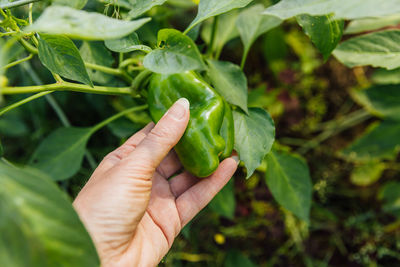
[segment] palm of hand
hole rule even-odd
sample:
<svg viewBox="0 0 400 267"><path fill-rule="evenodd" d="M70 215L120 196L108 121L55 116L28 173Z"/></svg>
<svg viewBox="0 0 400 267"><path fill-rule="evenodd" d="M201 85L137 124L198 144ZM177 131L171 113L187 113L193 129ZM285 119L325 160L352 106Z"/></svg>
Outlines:
<svg viewBox="0 0 400 267"><path fill-rule="evenodd" d="M236 169L236 160L228 159L221 163L220 167L211 177L200 180L186 172L180 174L168 180L173 175L182 168L175 153L171 152L164 158L159 166L152 164L151 160L145 157L135 158L138 154L143 156L145 152L156 157L151 147L142 146L140 152L135 156L136 148L147 136L151 135L154 125L150 125L132 137L121 147L107 156L100 165L78 197L74 204L95 243L101 259L103 266L156 266L172 245L174 239L182 228L186 224L202 209L228 181ZM173 142L167 146L174 146Z"/></svg>

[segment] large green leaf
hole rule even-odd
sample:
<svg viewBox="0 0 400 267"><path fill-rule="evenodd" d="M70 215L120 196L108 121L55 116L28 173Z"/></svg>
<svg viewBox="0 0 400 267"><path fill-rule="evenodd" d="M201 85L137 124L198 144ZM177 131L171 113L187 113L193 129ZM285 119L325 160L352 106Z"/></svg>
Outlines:
<svg viewBox="0 0 400 267"><path fill-rule="evenodd" d="M375 18L370 18L355 20L350 22L347 26L345 32L345 34L355 34L364 32L377 30L388 26L395 26L399 24L400 22L400 14L396 14L394 15Z"/></svg>
<svg viewBox="0 0 400 267"><path fill-rule="evenodd" d="M239 16L236 22L236 25L240 34L240 36L244 44L244 50L246 55L248 53L252 45L257 39L258 37L281 24L282 20L274 16L266 16L261 14L265 8L263 5L259 4L250 7L242 11Z"/></svg>
<svg viewBox="0 0 400 267"><path fill-rule="evenodd" d="M144 59L144 66L153 72L166 74L179 73L186 71L200 69L204 69L205 67L200 53L192 39L177 30L171 29L164 29L159 31L158 36L158 44L159 48L149 53Z"/></svg>
<svg viewBox="0 0 400 267"><path fill-rule="evenodd" d="M247 79L240 67L230 62L221 61L213 60L208 60L208 74L217 92L221 95L230 103L238 106L248 114L247 100L248 102L248 90Z"/></svg>
<svg viewBox="0 0 400 267"><path fill-rule="evenodd" d="M349 67L369 65L376 67L381 67L389 69L394 69L400 67L400 30L387 30L373 33L353 38L340 44L334 51L333 53L337 59Z"/></svg>
<svg viewBox="0 0 400 267"><path fill-rule="evenodd" d="M60 35L53 35L41 34L39 37L39 45L38 49L39 53L39 57L42 63L51 71L61 76L72 80L81 82L89 85L93 85L89 77L85 67L84 63L78 50L73 42L67 37Z"/></svg>
<svg viewBox="0 0 400 267"><path fill-rule="evenodd" d="M212 210L219 215L227 218L232 220L234 217L236 205L236 203L234 191L234 180L232 179L215 197L210 203L209 206L211 210Z"/></svg>
<svg viewBox="0 0 400 267"><path fill-rule="evenodd" d="M219 15L238 8L242 8L248 5L248 4L254 0L201 0L199 6L197 15L193 22L191 23L186 31L187 32L198 24L204 21L209 18Z"/></svg>
<svg viewBox="0 0 400 267"><path fill-rule="evenodd" d="M223 48L227 42L239 36L239 33L236 27L236 21L239 14L239 10L234 10L230 12L219 16L218 19L214 42L213 51L216 51L218 56L219 56L223 49ZM203 24L202 29L201 36L204 41L209 45L211 41L211 36L213 28L213 20L209 20Z"/></svg>
<svg viewBox="0 0 400 267"><path fill-rule="evenodd" d="M249 114L247 115L239 110L234 110L233 115L234 115L235 133L235 149L238 153L241 161L243 161L247 169L247 178L249 178L254 172L256 168L260 166L264 158L270 151L275 139L275 127L274 122L268 112L260 108L249 108Z"/></svg>
<svg viewBox="0 0 400 267"><path fill-rule="evenodd" d="M150 17L132 21L126 21L114 19L98 13L78 10L69 7L61 6L49 6L34 24L26 29L26 31L32 31L41 33L56 34L60 34L68 36L72 38L87 40L100 40L115 39L123 37L135 31L150 20Z"/></svg>
<svg viewBox="0 0 400 267"><path fill-rule="evenodd" d="M58 181L64 180L70 178L78 172L81 166L85 153L87 143L92 134L92 128L60 128L51 134L41 143L32 156L30 161L32 166L47 174L55 180Z"/></svg>
<svg viewBox="0 0 400 267"><path fill-rule="evenodd" d="M378 85L365 90L359 91L355 91L353 94L356 100L362 105L366 108L372 113L385 118L395 120L400 120L400 85Z"/></svg>
<svg viewBox="0 0 400 267"><path fill-rule="evenodd" d="M264 13L264 14L277 16L283 19L287 19L299 15L304 14L315 15L313 16L334 14L336 19L352 19L374 17L384 16L399 13L400 11L400 0L386 0L382 1L370 0L283 0L273 6L268 8Z"/></svg>
<svg viewBox="0 0 400 267"><path fill-rule="evenodd" d="M111 67L114 62L114 58L112 56L111 52L108 51L102 42L84 42L80 48L80 53L82 58L85 62L94 64L102 66ZM90 78L95 82L97 82L101 84L105 84L111 80L114 76L92 69L87 69Z"/></svg>
<svg viewBox="0 0 400 267"><path fill-rule="evenodd" d="M78 9L82 9L86 4L89 1L87 0L52 0L52 3L56 5L70 6L70 7Z"/></svg>
<svg viewBox="0 0 400 267"><path fill-rule="evenodd" d="M347 159L351 161L362 162L370 162L370 161L386 159L391 160L395 158L397 154L400 150L400 123L397 121L384 121L380 123L374 124L368 129L364 135L363 135L347 148L341 151L341 155Z"/></svg>
<svg viewBox="0 0 400 267"><path fill-rule="evenodd" d="M141 44L138 35L135 33L133 33L129 35L119 39L106 40L105 43L106 47L112 51L120 53L126 53L136 51L143 51L147 53L152 51L150 50L153 50L149 47Z"/></svg>
<svg viewBox="0 0 400 267"><path fill-rule="evenodd" d="M311 40L322 54L325 60L327 60L340 41L343 34L344 24L344 20L336 20L333 15L320 16L300 15L296 17L299 24L303 29L305 33L309 36Z"/></svg>
<svg viewBox="0 0 400 267"><path fill-rule="evenodd" d="M305 160L295 155L282 152L274 151L267 156L267 165L266 182L272 194L279 204L300 218L306 221L309 221L309 217L311 205L312 193L312 184L309 169Z"/></svg>
<svg viewBox="0 0 400 267"><path fill-rule="evenodd" d="M36 171L27 169L23 170L8 166L0 162L0 230L1 234L0 243L0 259L1 265L10 267L25 266L39 267L46 266L99 266L100 263L94 246L88 234L79 219L66 195L57 188L48 177Z"/></svg>

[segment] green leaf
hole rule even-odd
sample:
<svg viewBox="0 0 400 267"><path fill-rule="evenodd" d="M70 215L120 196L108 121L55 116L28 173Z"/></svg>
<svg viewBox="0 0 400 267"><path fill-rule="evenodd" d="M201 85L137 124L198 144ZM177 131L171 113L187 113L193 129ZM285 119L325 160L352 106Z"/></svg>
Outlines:
<svg viewBox="0 0 400 267"><path fill-rule="evenodd" d="M73 42L68 38L64 36L54 35L41 34L39 37L39 46L38 48L40 61L51 71L61 76L72 80L77 81L93 86L85 67L84 63L78 50Z"/></svg>
<svg viewBox="0 0 400 267"><path fill-rule="evenodd" d="M377 198L384 202L383 210L386 212L390 213L400 218L400 182L394 181L393 181L386 183L380 190Z"/></svg>
<svg viewBox="0 0 400 267"><path fill-rule="evenodd" d="M235 38L239 36L239 33L236 27L236 21L239 14L239 10L234 10L230 12L219 16L215 36L213 49L212 50L217 52L217 59L222 51L226 43ZM204 41L209 45L211 41L211 36L213 25L213 20L209 20L202 25L202 29L201 36Z"/></svg>
<svg viewBox="0 0 400 267"><path fill-rule="evenodd" d="M348 160L358 162L368 162L376 160L382 160L386 159L391 160L395 158L400 149L400 123L397 121L384 121L380 123L372 124L366 132L358 139L339 154Z"/></svg>
<svg viewBox="0 0 400 267"><path fill-rule="evenodd" d="M258 37L281 24L282 20L274 16L268 16L262 15L262 11L266 8L263 5L259 4L250 7L242 11L239 16L236 22L237 27L244 45L245 54L247 54L251 47Z"/></svg>
<svg viewBox="0 0 400 267"><path fill-rule="evenodd" d="M342 38L344 26L344 20L336 20L333 15L320 16L300 15L296 17L299 24L303 29L304 32L309 36L311 40L322 54L325 60L327 60Z"/></svg>
<svg viewBox="0 0 400 267"><path fill-rule="evenodd" d="M48 177L34 170L26 169L22 170L0 163L0 229L2 237L0 241L0 263L5 266L77 266L75 267L99 266L100 264L94 245L67 197Z"/></svg>
<svg viewBox="0 0 400 267"><path fill-rule="evenodd" d="M260 166L264 158L271 150L271 148L275 140L275 127L274 122L269 114L265 110L258 108L249 108L249 113L248 115L238 110L234 110L233 115L234 115L235 131L235 149L238 153L241 161L243 161L247 169L247 178L249 178L254 172L256 168Z"/></svg>
<svg viewBox="0 0 400 267"><path fill-rule="evenodd" d="M303 220L309 221L309 217L312 197L312 183L308 166L305 160L296 155L283 152L274 151L267 156L267 165L266 182L272 194L279 204Z"/></svg>
<svg viewBox="0 0 400 267"><path fill-rule="evenodd" d="M109 4L116 5L124 8L130 10L129 14L128 15L128 19L136 18L143 14L149 10L153 7L158 5L162 5L168 0L117 0L119 1L111 0L102 0L102 2Z"/></svg>
<svg viewBox="0 0 400 267"><path fill-rule="evenodd" d="M86 4L89 1L87 0L52 0L52 3L56 5L67 6L78 9L82 9Z"/></svg>
<svg viewBox="0 0 400 267"><path fill-rule="evenodd" d="M130 6L131 11L129 12L128 16L130 19L138 17L143 14L149 10L153 7L158 5L162 5L167 1L165 0L129 0L130 4L131 2L131 8Z"/></svg>
<svg viewBox="0 0 400 267"><path fill-rule="evenodd" d="M92 128L74 128L61 128L55 131L46 138L43 141L36 150L32 156L30 161L32 166L47 174L56 181L66 180L76 174L81 167L86 150L87 143L92 134Z"/></svg>
<svg viewBox="0 0 400 267"><path fill-rule="evenodd" d="M141 44L138 35L134 33L119 39L105 40L105 44L107 48L114 52L122 53L126 53L136 51L142 51L148 53L152 51L153 50L149 47Z"/></svg>
<svg viewBox="0 0 400 267"><path fill-rule="evenodd" d="M126 21L114 19L98 13L78 10L69 7L59 6L49 6L34 24L25 29L25 31L29 31L52 34L60 34L68 36L72 38L87 40L100 40L115 39L123 37L135 31L150 20L150 17L132 21Z"/></svg>
<svg viewBox="0 0 400 267"><path fill-rule="evenodd" d="M358 166L352 171L350 179L353 184L359 186L369 186L373 184L378 181L381 177L383 172L386 168L386 164L378 161L379 162L368 162L364 164Z"/></svg>
<svg viewBox="0 0 400 267"><path fill-rule="evenodd" d="M85 62L94 64L102 66L111 67L114 62L112 55L106 48L102 42L84 42L80 48L80 53L82 58ZM95 82L97 82L101 84L105 84L109 82L114 76L92 69L87 69L90 78Z"/></svg>
<svg viewBox="0 0 400 267"><path fill-rule="evenodd" d="M209 206L211 210L212 210L219 215L227 218L232 220L234 217L236 207L236 203L234 191L234 181L232 178L231 180L215 197L210 203Z"/></svg>
<svg viewBox="0 0 400 267"><path fill-rule="evenodd" d="M230 250L227 254L226 258L224 262L224 267L256 267L257 265L252 262L248 257L249 256L244 255L243 252L235 250Z"/></svg>
<svg viewBox="0 0 400 267"><path fill-rule="evenodd" d="M374 83L381 84L400 84L400 68L396 68L398 69L389 70L385 69L376 69L372 76L371 79Z"/></svg>
<svg viewBox="0 0 400 267"><path fill-rule="evenodd" d="M145 67L153 72L165 74L182 73L180 72L205 68L201 55L196 45L191 38L181 33L180 31L172 29L164 29L159 31L158 36L158 44L159 48L149 53L144 59L143 63Z"/></svg>
<svg viewBox="0 0 400 267"><path fill-rule="evenodd" d="M355 20L350 22L346 28L345 32L343 33L348 34L356 34L364 32L372 31L376 30L381 29L388 26L395 26L399 24L400 22L400 14L396 14L394 15L376 18L370 18Z"/></svg>
<svg viewBox="0 0 400 267"><path fill-rule="evenodd" d="M253 0L201 0L199 6L197 15L193 22L189 26L185 33L190 32L188 31L198 24L204 21L209 18L219 15L238 8L242 8L248 5Z"/></svg>
<svg viewBox="0 0 400 267"><path fill-rule="evenodd" d="M334 14L336 19L354 19L372 17L377 17L400 13L400 0L385 0L384 2L373 0L283 0L268 9L263 14L276 16L282 19L288 19L297 15L306 14L315 16L331 14Z"/></svg>
<svg viewBox="0 0 400 267"><path fill-rule="evenodd" d="M370 65L376 67L380 67L390 69L394 69L400 67L400 30L387 30L373 33L353 38L340 44L334 51L333 53L337 59L347 66L350 67Z"/></svg>
<svg viewBox="0 0 400 267"><path fill-rule="evenodd" d="M372 113L384 118L394 120L400 121L400 85L378 85L372 87L365 90L357 91L353 92L353 95L357 102L364 106L368 110Z"/></svg>
<svg viewBox="0 0 400 267"><path fill-rule="evenodd" d="M242 110L248 113L248 90L247 79L240 67L230 62L213 60L208 60L208 74L216 90L219 94L225 98L225 100L231 104L239 106Z"/></svg>

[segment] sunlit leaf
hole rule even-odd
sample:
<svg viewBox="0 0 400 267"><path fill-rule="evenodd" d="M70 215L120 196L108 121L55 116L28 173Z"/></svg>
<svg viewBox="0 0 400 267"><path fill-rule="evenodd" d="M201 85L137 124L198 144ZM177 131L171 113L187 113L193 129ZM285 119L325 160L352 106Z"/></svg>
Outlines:
<svg viewBox="0 0 400 267"><path fill-rule="evenodd" d="M388 30L386 31L382 31L356 37L348 40L342 43L335 49L333 53L337 59L347 66L350 67L370 65L376 67L380 67L390 69L394 69L400 67L400 30Z"/></svg>
<svg viewBox="0 0 400 267"><path fill-rule="evenodd" d="M180 73L186 71L200 69L204 69L205 67L200 53L192 39L177 30L171 29L164 29L159 31L158 36L158 48L149 53L144 59L143 63L146 68L156 73L169 74Z"/></svg>
<svg viewBox="0 0 400 267"><path fill-rule="evenodd" d="M145 18L132 21L126 21L114 19L98 13L78 10L69 7L61 6L49 6L34 24L24 30L29 31L51 34L60 34L68 36L72 38L87 40L100 40L115 39L123 37L135 31L148 22L151 18Z"/></svg>

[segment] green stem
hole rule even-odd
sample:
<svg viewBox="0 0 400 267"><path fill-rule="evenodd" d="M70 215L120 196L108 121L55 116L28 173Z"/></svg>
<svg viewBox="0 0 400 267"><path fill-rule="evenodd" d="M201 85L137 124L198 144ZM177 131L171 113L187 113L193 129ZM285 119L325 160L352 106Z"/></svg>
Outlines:
<svg viewBox="0 0 400 267"><path fill-rule="evenodd" d="M129 65L138 64L140 63L140 60L136 58L129 58L121 62L119 67L121 68L125 68L129 66Z"/></svg>
<svg viewBox="0 0 400 267"><path fill-rule="evenodd" d="M119 69L110 68L105 66L95 64L91 63L85 62L85 66L88 68L102 72L108 74L115 76L118 76L122 78L129 83L130 83L134 80L131 77L121 70Z"/></svg>
<svg viewBox="0 0 400 267"><path fill-rule="evenodd" d="M92 134L93 134L102 128L114 121L130 113L141 111L148 109L148 105L141 105L143 106L138 106L128 109L125 110L103 121L98 124L92 128Z"/></svg>
<svg viewBox="0 0 400 267"><path fill-rule="evenodd" d="M1 68L4 70L11 68L26 61L29 61L31 58L32 60L33 54L30 54L29 56L19 60L12 62L8 64Z"/></svg>
<svg viewBox="0 0 400 267"><path fill-rule="evenodd" d="M39 0L19 0L17 1L16 1L9 3L0 4L0 9L6 9L13 8L25 5L36 2L41 1Z"/></svg>
<svg viewBox="0 0 400 267"><path fill-rule="evenodd" d="M30 3L29 6L29 17L28 15L29 24L32 25L33 23L33 3Z"/></svg>
<svg viewBox="0 0 400 267"><path fill-rule="evenodd" d="M219 17L214 17L214 19L211 34L210 39L210 43L208 47L207 55L211 56L213 52L213 48L216 36L217 29L218 27L218 23Z"/></svg>
<svg viewBox="0 0 400 267"><path fill-rule="evenodd" d="M38 54L38 49L33 46L28 42L25 40L21 38L20 40L19 38L19 41L21 44L29 53L34 54Z"/></svg>
<svg viewBox="0 0 400 267"><path fill-rule="evenodd" d="M91 87L87 85L73 83L67 82L62 82L58 83L46 85L33 86L15 87L5 87L1 89L2 94L7 95L29 93L35 93L47 91L70 91L77 92L98 94L113 95L132 95L131 87L111 87L99 86Z"/></svg>
<svg viewBox="0 0 400 267"><path fill-rule="evenodd" d="M1 116L8 112L25 104L32 101L37 99L43 96L53 93L55 91L44 91L31 96L15 103L4 108L0 109L0 116Z"/></svg>
<svg viewBox="0 0 400 267"><path fill-rule="evenodd" d="M148 70L143 70L145 71L140 72L135 78L132 83L131 89L135 92L139 91L139 89L144 81L152 74L152 72Z"/></svg>
<svg viewBox="0 0 400 267"><path fill-rule="evenodd" d="M320 145L320 144L333 136L338 134L342 132L347 129L359 124L367 120L372 117L366 110L360 110L348 115L346 118L339 121L334 124L330 125L326 130L316 137L303 145L303 146L299 148L297 152L300 154L304 154Z"/></svg>
<svg viewBox="0 0 400 267"><path fill-rule="evenodd" d="M247 58L249 53L249 49L247 49L245 48L242 58L241 64L241 68L243 71L247 60Z"/></svg>

